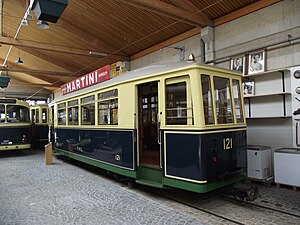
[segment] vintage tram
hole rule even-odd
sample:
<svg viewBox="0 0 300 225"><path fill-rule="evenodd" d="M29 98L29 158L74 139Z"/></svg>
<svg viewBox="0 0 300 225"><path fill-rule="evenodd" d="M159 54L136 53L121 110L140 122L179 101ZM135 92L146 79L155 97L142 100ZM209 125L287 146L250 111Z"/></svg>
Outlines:
<svg viewBox="0 0 300 225"><path fill-rule="evenodd" d="M55 139L54 150L55 154L66 156L124 176L138 183L160 188L167 187L179 188L200 193L207 192L236 182L244 178L244 169L246 161L246 125L243 110L243 103L240 74L232 71L195 63L182 63L147 67L131 71L98 84L60 96L52 102L54 106L54 129ZM73 84L79 84L84 78Z"/></svg>
<svg viewBox="0 0 300 225"><path fill-rule="evenodd" d="M30 146L31 129L30 125L29 108L29 104L20 100L11 98L0 98L0 114L1 118L0 123L0 150L17 150L30 149L31 145Z"/></svg>
<svg viewBox="0 0 300 225"><path fill-rule="evenodd" d="M44 148L45 144L49 143L48 142L49 136L49 120L50 120L49 116L49 112L48 105L46 104L38 104L30 106L31 127L32 133L31 139L32 141L32 146L35 148Z"/></svg>

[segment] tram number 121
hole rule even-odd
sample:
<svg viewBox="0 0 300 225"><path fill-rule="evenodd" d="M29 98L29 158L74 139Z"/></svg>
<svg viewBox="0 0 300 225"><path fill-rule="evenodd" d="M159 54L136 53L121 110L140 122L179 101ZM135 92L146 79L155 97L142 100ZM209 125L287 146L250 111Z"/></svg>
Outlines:
<svg viewBox="0 0 300 225"><path fill-rule="evenodd" d="M224 138L223 141L223 149L226 150L231 150L232 148L232 138Z"/></svg>

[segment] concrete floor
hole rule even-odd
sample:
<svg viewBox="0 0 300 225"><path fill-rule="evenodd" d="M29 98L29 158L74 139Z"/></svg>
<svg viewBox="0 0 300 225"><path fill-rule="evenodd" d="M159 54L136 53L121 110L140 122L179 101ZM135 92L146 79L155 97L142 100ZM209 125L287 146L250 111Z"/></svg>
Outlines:
<svg viewBox="0 0 300 225"><path fill-rule="evenodd" d="M133 189L129 189L126 184L108 177L99 169L94 170L81 164L54 159L54 165L45 166L43 152L38 150L30 150L21 152L0 152L0 225L9 224L28 224L32 225L49 224L118 224L122 225L147 224L157 225L162 224L232 224L232 223L206 213L170 200L152 194L144 188L139 186ZM246 224L300 224L300 218L294 216L284 215L257 208L247 207L222 199L208 197L205 201L205 194L203 200L195 198L195 194L179 191L168 190L163 193L190 202L215 213L225 215ZM296 192L286 189L267 188L261 187L262 197L255 203L286 210L291 213L300 216L300 192Z"/></svg>

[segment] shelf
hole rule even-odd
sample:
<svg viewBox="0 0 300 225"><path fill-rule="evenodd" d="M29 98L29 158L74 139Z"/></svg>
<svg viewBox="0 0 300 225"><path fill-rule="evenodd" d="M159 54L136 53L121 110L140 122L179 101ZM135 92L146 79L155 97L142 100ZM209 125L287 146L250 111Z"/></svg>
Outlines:
<svg viewBox="0 0 300 225"><path fill-rule="evenodd" d="M292 118L292 116L274 116L272 117L246 117L246 119L271 119L286 118Z"/></svg>
<svg viewBox="0 0 300 225"><path fill-rule="evenodd" d="M251 98L260 97L264 97L278 95L291 95L291 93L289 92L279 92L275 93L266 94L254 95L244 95L244 98Z"/></svg>
<svg viewBox="0 0 300 225"><path fill-rule="evenodd" d="M290 70L286 68L282 68L282 69L271 70L263 72L252 74L248 75L244 75L243 78L253 77L256 76L260 76L269 74L279 72L289 71Z"/></svg>

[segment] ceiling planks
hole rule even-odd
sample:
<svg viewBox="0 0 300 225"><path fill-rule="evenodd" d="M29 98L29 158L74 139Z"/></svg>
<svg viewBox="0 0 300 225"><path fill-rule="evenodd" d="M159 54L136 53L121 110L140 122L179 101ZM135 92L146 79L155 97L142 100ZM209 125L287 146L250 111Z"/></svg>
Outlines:
<svg viewBox="0 0 300 225"><path fill-rule="evenodd" d="M201 26L203 27L208 25L209 23L209 19L208 17L203 15L203 14L190 13L190 12L159 0L133 0L129 1L125 0L118 0L124 2L127 4L134 5L134 6L143 8L166 16L170 16L176 19L179 19L195 26Z"/></svg>

